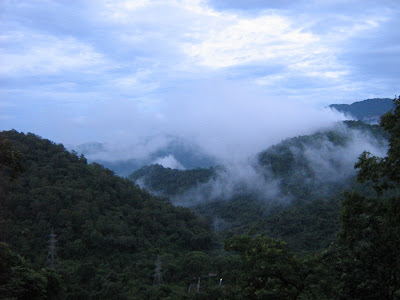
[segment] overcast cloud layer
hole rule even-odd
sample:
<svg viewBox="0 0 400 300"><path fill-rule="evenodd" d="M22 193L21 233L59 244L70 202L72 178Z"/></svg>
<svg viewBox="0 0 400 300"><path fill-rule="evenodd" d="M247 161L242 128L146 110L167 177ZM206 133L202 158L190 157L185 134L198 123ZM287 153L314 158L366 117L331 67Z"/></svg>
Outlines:
<svg viewBox="0 0 400 300"><path fill-rule="evenodd" d="M392 97L398 93L400 62L400 2L387 0L288 1L162 0L98 0L94 1L2 0L0 6L0 130L12 129L33 132L56 141L68 144L77 144L91 141L134 144L144 137L171 134L184 137L201 144L210 153L221 156L261 150L279 139L328 125L342 117L331 112L317 109L332 103L348 103L374 97Z"/></svg>

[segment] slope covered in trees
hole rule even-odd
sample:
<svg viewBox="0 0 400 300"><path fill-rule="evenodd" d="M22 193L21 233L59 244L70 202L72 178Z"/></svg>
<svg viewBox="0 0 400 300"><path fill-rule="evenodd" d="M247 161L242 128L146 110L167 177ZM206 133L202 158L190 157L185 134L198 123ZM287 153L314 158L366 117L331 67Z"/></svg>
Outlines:
<svg viewBox="0 0 400 300"><path fill-rule="evenodd" d="M188 198L187 204L201 194L203 201L192 203L192 209L201 215L214 221L214 230L229 235L246 232L251 228L253 232L264 233L285 240L296 251L310 251L327 247L335 239L338 229L339 199L344 189L352 188L363 190L364 194L374 192L369 185L356 183L354 165L364 146L385 151L389 135L376 125L370 125L357 121L347 121L334 129L318 132L314 134L287 139L258 154L257 176L262 177L263 188L268 189L268 183L273 182L278 192L273 195L260 195L259 191L238 188L227 197L223 194L211 199L210 192L213 187L225 184L226 179L236 174L226 173L226 166L212 169L176 170L155 166L143 167L132 174L129 178L162 195L172 197L173 201L179 201L183 198ZM219 180L223 175L225 180Z"/></svg>
<svg viewBox="0 0 400 300"><path fill-rule="evenodd" d="M204 169L180 170L168 168L164 168L163 166L157 164L143 167L131 174L128 178L133 181L139 183L139 182L148 190L166 197L171 197L183 193L199 184L205 183L210 180L213 175L215 175L215 168Z"/></svg>
<svg viewBox="0 0 400 300"><path fill-rule="evenodd" d="M376 98L372 99L368 99L350 104L351 105L345 104L332 104L328 107L338 110L337 111L352 115L354 117L358 120L368 123L374 124L379 122L381 116L393 108L393 104L392 99L388 98Z"/></svg>
<svg viewBox="0 0 400 300"><path fill-rule="evenodd" d="M343 157L349 155L347 147L359 142L366 143L366 139L377 148L385 149L389 135L376 125L369 125L359 121L345 121L343 126L332 130L323 131L308 135L287 139L269 148L258 155L258 163L262 169L262 173L267 181L272 180L278 180L283 194L292 196L296 199L313 199L323 196L333 196L337 190L341 190L348 182L348 177L354 177L353 165L346 165L347 161ZM207 169L179 170L163 167L159 165L149 165L141 168L132 173L129 178L156 193L168 197L173 197L184 193L218 176L218 172L224 172L224 166ZM354 163L359 153L351 153ZM324 183L324 188L320 187Z"/></svg>
<svg viewBox="0 0 400 300"><path fill-rule="evenodd" d="M284 243L265 236L251 237L247 236L235 237L226 242L225 249L236 251L240 257L234 295L239 299L400 299L400 244L399 195L400 181L399 176L400 146L400 99L394 99L395 109L382 117L381 126L391 134L389 140L389 150L383 158L364 153L355 165L359 170L357 178L360 182L372 181L376 194L369 197L358 191L346 192L340 204L340 219L341 227L338 238L331 246L321 253L300 258L289 251Z"/></svg>
<svg viewBox="0 0 400 300"><path fill-rule="evenodd" d="M396 98L394 102L395 109L383 115L380 123L383 129L390 133L389 149L385 157L374 156L367 152L363 153L355 166L359 169L358 180L362 182L371 181L377 194L371 197L367 197L357 192L348 193L342 203L341 216L342 229L338 241L340 258L343 263L337 266L344 275L341 290L343 298L374 299L400 299L400 177L400 98Z"/></svg>
<svg viewBox="0 0 400 300"><path fill-rule="evenodd" d="M156 257L160 254L164 261L164 271L171 274L163 279L168 286L179 286L172 290L167 288L166 294L186 289L186 282L191 275L191 270L185 269L184 260L190 262L200 256L209 257L204 251L211 249L212 235L207 223L201 220L186 208L175 207L167 200L155 197L136 186L131 181L116 176L109 170L97 164L88 165L85 158L69 152L60 144L56 144L32 134L25 134L14 131L0 133L1 142L12 143L13 151L18 151L23 157L22 163L26 170L14 180L9 181L4 173L1 183L0 214L0 240L8 245L2 244L2 251L13 259L2 263L11 263L1 271L9 271L20 279L16 267L25 269L24 276L34 276L42 290L46 290L47 280L40 270L45 267L49 237L52 227L57 235L57 244L58 270L63 282L57 282L65 288L65 295L69 298L134 299L151 296ZM11 282L2 282L3 294L9 297L28 298L22 283L18 290ZM7 281L7 276L2 273L1 279ZM26 260L20 260L18 255L22 255ZM27 270L24 266L25 262L29 265Z"/></svg>

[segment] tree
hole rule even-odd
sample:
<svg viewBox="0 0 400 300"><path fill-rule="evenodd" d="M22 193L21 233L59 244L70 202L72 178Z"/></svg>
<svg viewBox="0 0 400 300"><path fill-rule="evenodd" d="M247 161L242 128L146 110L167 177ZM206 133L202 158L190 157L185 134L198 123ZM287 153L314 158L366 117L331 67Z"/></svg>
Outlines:
<svg viewBox="0 0 400 300"><path fill-rule="evenodd" d="M285 243L276 239L264 236L260 236L253 238L246 236L237 236L225 242L225 250L238 252L240 256L241 264L238 271L239 276L235 285L237 289L235 292L237 299L297 299L304 297L308 299L312 297L313 289L316 289L315 285L319 282L321 276L318 275L318 257L314 256L304 258L300 258L288 250Z"/></svg>
<svg viewBox="0 0 400 300"><path fill-rule="evenodd" d="M11 178L15 178L18 173L24 171L24 167L22 163L22 154L18 151L13 148L11 141L0 136L0 171L7 174L11 176Z"/></svg>
<svg viewBox="0 0 400 300"><path fill-rule="evenodd" d="M378 194L378 196L381 196L383 191L400 186L400 97L393 99L393 109L382 116L381 119L380 126L390 134L389 143L389 149L386 157L382 158L373 156L368 152L364 152L360 157L359 161L356 163L355 168L359 169L358 180L362 182L370 180L374 183L374 187Z"/></svg>
<svg viewBox="0 0 400 300"><path fill-rule="evenodd" d="M342 279L341 290L341 297L347 299L400 299L400 199L398 191L400 184L400 98L394 98L394 109L382 116L381 121L381 126L390 133L389 144L389 149L385 158L376 157L367 152L363 153L355 166L359 169L358 180L362 182L371 181L377 193L376 198L368 198L355 192L347 193L341 205L341 220L342 228L339 238L339 245L341 254L339 272Z"/></svg>
<svg viewBox="0 0 400 300"><path fill-rule="evenodd" d="M46 298L46 292L47 280L43 273L34 271L29 265L21 256L11 249L10 245L0 242L0 295L8 299L14 298L17 299L42 299Z"/></svg>

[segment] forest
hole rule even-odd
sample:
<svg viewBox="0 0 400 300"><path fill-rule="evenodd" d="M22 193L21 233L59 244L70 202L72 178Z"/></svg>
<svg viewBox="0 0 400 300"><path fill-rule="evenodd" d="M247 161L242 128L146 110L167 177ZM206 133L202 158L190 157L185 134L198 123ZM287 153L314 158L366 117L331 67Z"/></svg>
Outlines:
<svg viewBox="0 0 400 300"><path fill-rule="evenodd" d="M281 192L263 197L244 186L237 186L230 199L212 198L203 203L196 202L186 208L179 205L178 199L192 195L193 189L209 182L218 183L218 176L225 172L223 165L208 169L174 170L155 165L136 170L129 178L122 178L97 163L89 163L85 157L31 133L21 133L14 130L0 132L0 298L7 299L400 299L400 98L395 98L393 109L381 117L380 125L370 125L359 122L345 122L341 130L330 130L286 140L260 153L257 157L257 171L264 176L265 182L274 181ZM377 157L366 151L357 154L358 159L355 165L343 165L339 157L320 156L330 167L334 166L344 180L333 180L335 174L308 162L309 155L325 149L344 149L353 142L346 133L355 129L374 137L375 142L389 147L384 157Z"/></svg>

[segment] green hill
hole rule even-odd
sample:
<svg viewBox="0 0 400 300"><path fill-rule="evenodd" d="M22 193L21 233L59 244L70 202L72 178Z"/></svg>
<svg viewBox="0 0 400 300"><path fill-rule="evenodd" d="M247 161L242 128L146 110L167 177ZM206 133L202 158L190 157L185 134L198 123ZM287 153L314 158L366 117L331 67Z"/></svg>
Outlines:
<svg viewBox="0 0 400 300"><path fill-rule="evenodd" d="M255 191L243 184L244 188L240 188L241 183L237 183L238 188L226 198L224 194L211 199L210 190L216 185L223 185L226 179L236 175L227 173L226 168L222 166L214 169L176 170L154 165L142 168L134 172L129 178L140 183L161 195L172 197L173 201L180 201L185 197L187 205L200 194L203 201L193 202L191 206L194 211L210 220L214 220L214 230L228 236L246 232L250 229L259 233L267 233L271 236L280 238L288 242L290 246L298 251L307 251L326 248L334 239L339 228L338 219L339 199L343 190L353 188L361 190L365 193L373 193L371 187L356 183L353 165L366 146L371 145L385 152L389 135L378 126L366 124L359 121L347 121L335 129L287 139L259 153L257 169L267 191L269 182L274 182L279 192L269 196L260 195L259 190ZM219 175L225 179L219 181Z"/></svg>
<svg viewBox="0 0 400 300"><path fill-rule="evenodd" d="M389 98L376 98L372 99L369 99L353 103L349 105L347 104L333 104L328 107L338 110L337 111L352 115L354 117L358 120L368 123L375 124L379 123L380 118L383 114L387 112L393 108L393 100Z"/></svg>
<svg viewBox="0 0 400 300"><path fill-rule="evenodd" d="M336 192L349 184L349 178L355 175L352 165L363 150L362 145L356 145L362 142L371 144L378 148L385 149L389 135L378 126L366 124L359 121L344 121L343 126L339 126L335 129L323 131L308 135L287 139L258 154L257 162L266 182L274 180L279 183L282 194L288 196L303 200L327 196L333 196ZM153 165L140 168L131 174L128 178L141 184L150 190L162 196L172 197L184 194L192 189L213 179L218 180L219 173L226 171L226 166L221 166L214 168L206 169L180 170L165 168L159 165ZM360 148L356 153L352 153L350 158L349 147L354 145ZM353 159L348 165L348 159Z"/></svg>
<svg viewBox="0 0 400 300"><path fill-rule="evenodd" d="M135 185L131 181L115 176L113 172L97 164L88 165L85 158L69 152L60 144L56 144L30 133L25 134L14 131L2 131L0 135L0 140L11 142L15 150L22 154L25 170L14 180L9 180L7 173L1 173L0 196L0 241L9 244L0 249L14 262L10 266L8 258L4 263L14 276L10 280L19 280L28 273L12 273L18 265L27 264L42 290L46 288L45 273L40 273L45 266L48 249L49 235L53 228L57 238L56 246L57 254L57 271L60 281L55 289L65 288L64 296L70 299L134 299L150 297L154 293L171 294L185 292L193 270L186 268L183 262L197 256L208 257L204 252L210 249L212 242L212 235L208 224L197 217L186 208L174 207L168 200L155 197ZM163 280L167 287L164 292L152 289L156 259L160 255L165 273L170 275ZM6 296L22 298L27 296L23 286L26 282L17 283L11 281L6 284ZM0 278L0 288L5 279L2 274ZM208 271L208 264L203 264L204 271ZM17 255L23 255L25 263Z"/></svg>
<svg viewBox="0 0 400 300"><path fill-rule="evenodd" d="M140 168L127 178L135 182L141 182L141 184L154 193L159 194L165 197L171 197L183 193L192 188L200 184L205 183L215 174L215 168L203 169L181 170L166 168L160 165L151 165Z"/></svg>

